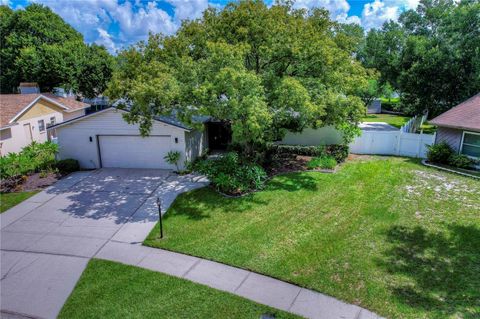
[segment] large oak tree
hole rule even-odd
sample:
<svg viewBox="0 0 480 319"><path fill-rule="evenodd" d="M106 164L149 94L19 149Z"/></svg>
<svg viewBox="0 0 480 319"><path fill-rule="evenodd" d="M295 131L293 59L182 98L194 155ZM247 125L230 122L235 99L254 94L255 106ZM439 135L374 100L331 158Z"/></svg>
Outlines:
<svg viewBox="0 0 480 319"><path fill-rule="evenodd" d="M357 95L360 87L367 88L369 75L354 56L362 31L331 21L327 10L317 9L310 11L292 9L291 3L278 3L268 8L262 1L247 0L229 4L221 10L210 8L205 11L201 19L185 22L174 36L151 35L148 42L142 42L120 53L118 70L114 74L108 90L109 97L123 100L131 111L125 119L132 123L140 123L143 134L148 134L153 115L174 113L187 123L197 115L208 115L231 124L233 135L233 142L241 144L246 152L252 152L257 146L282 136L286 130L300 131L307 127L318 127L331 124L344 131L346 139L351 139L357 131L356 126L366 107Z"/></svg>

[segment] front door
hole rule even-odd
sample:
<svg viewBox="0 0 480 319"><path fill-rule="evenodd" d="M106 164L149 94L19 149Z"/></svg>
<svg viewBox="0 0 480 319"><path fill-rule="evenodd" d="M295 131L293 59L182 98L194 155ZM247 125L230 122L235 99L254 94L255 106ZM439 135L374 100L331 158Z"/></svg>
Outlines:
<svg viewBox="0 0 480 319"><path fill-rule="evenodd" d="M207 122L208 140L208 146L209 150L226 150L228 146L231 142L232 134L230 125L226 123L220 122Z"/></svg>
<svg viewBox="0 0 480 319"><path fill-rule="evenodd" d="M26 140L27 144L31 144L33 140L31 128L30 123L28 123L23 125L26 138Z"/></svg>

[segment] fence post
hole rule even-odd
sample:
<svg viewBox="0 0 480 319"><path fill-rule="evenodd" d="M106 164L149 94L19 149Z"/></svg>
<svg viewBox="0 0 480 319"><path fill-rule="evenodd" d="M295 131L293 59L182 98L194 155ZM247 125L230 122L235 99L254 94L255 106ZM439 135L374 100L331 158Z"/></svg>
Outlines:
<svg viewBox="0 0 480 319"><path fill-rule="evenodd" d="M421 149L423 141L423 137L424 137L423 131L421 131L419 141L418 139L417 155L416 157L421 157L420 154L421 156L420 152L421 154Z"/></svg>
<svg viewBox="0 0 480 319"><path fill-rule="evenodd" d="M398 134L396 134L397 141L396 146L395 155L400 155L400 148L402 136L403 133L401 129Z"/></svg>

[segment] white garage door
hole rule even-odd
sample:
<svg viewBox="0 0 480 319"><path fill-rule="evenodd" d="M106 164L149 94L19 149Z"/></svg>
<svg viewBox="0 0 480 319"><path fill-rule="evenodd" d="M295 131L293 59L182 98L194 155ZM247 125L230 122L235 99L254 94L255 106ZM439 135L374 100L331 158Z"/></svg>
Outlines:
<svg viewBox="0 0 480 319"><path fill-rule="evenodd" d="M99 145L102 163L102 167L133 168L154 168L171 169L172 167L164 161L164 157L170 149L170 136L151 136L147 137L135 136L99 136Z"/></svg>

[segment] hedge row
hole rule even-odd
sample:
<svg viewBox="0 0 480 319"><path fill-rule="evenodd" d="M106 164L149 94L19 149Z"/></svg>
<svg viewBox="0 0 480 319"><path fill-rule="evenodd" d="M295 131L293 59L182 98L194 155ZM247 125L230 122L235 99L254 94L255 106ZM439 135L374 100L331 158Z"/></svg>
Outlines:
<svg viewBox="0 0 480 319"><path fill-rule="evenodd" d="M267 146L267 152L271 155L279 154L292 155L300 155L317 157L326 155L334 157L338 163L343 162L348 157L349 149L348 145L335 144L323 146L313 146L291 145L275 144L271 144Z"/></svg>

